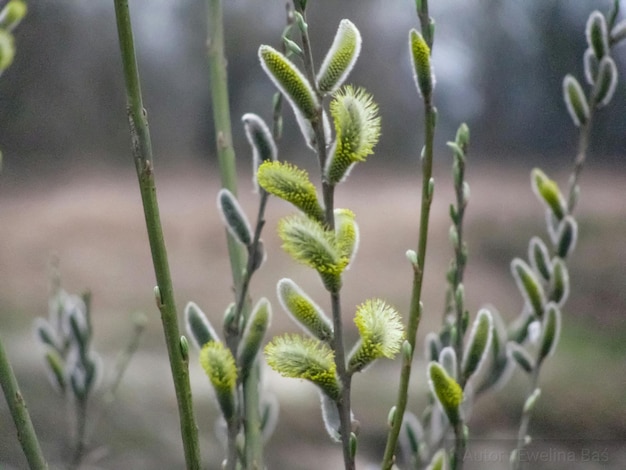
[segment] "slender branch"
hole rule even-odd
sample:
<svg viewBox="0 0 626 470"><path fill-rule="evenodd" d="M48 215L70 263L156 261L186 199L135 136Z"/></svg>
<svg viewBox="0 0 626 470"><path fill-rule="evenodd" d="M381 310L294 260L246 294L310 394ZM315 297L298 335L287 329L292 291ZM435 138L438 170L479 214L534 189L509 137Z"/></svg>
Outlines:
<svg viewBox="0 0 626 470"><path fill-rule="evenodd" d="M208 32L207 42L210 85L218 157L222 186L237 195L236 179L235 154L232 144L231 123L224 39L222 0L207 0ZM263 468L263 449L261 435L261 420L259 412L259 368L255 365L243 382L244 410L245 450L247 469ZM235 293L239 306L236 312L235 326L237 331L225 332L230 345L238 343L238 339L231 341L231 337L240 337L240 317L247 319L250 310L247 292L252 272L246 266L244 250L230 234L226 232L229 255Z"/></svg>
<svg viewBox="0 0 626 470"><path fill-rule="evenodd" d="M576 156L572 173L569 180L568 194L567 199L568 209L568 213L572 213L577 203L578 183L586 160L586 156L589 145L590 136L593 122L594 112L596 105L595 99L592 94L592 101L589 106L589 117L587 121L581 125Z"/></svg>
<svg viewBox="0 0 626 470"><path fill-rule="evenodd" d="M43 470L48 469L48 465L44 457L37 437L24 399L21 392L12 368L10 364L3 345L0 338L0 381L7 404L17 430L17 437L31 470Z"/></svg>
<svg viewBox="0 0 626 470"><path fill-rule="evenodd" d="M521 450L526 446L526 439L530 422L532 415L532 407L526 408L523 411L518 432L516 451L516 456L512 466L514 470L519 470L521 467ZM537 364L532 374L531 380L529 397L536 389L539 381L540 369L540 364Z"/></svg>
<svg viewBox="0 0 626 470"><path fill-rule="evenodd" d="M407 334L407 340L411 347L410 360L404 362L401 371L400 382L397 396L395 418L389 431L381 469L386 470L392 469L395 459L395 452L404 414L408 401L408 389L411 372L412 357L415 351L417 331L420 323L422 311L421 299L426 253L432 196L433 147L436 123L436 109L433 104L430 96L424 96L425 115L424 122L424 129L425 141L422 158L422 194L420 214L420 223L417 256L417 263L414 268ZM418 13L424 38L431 47L433 39L431 32L427 0L422 0L418 4Z"/></svg>
<svg viewBox="0 0 626 470"><path fill-rule="evenodd" d="M160 218L152 160L152 152L147 117L143 105L129 9L127 0L115 0L115 9L126 88L132 148L140 189L157 284L157 303L160 311L177 401L186 465L188 469L200 469L200 454L198 442L198 432L193 411L192 395L189 381L188 358L182 354L180 346L180 336L172 283Z"/></svg>
<svg viewBox="0 0 626 470"><path fill-rule="evenodd" d="M352 431L351 414L351 374L347 372L340 296L340 292L330 292L334 333L332 343L336 368L342 386L340 398L336 403L340 420L340 430L344 460L344 466L346 470L354 470L355 462L350 450L350 439ZM301 38L304 57L304 67L307 78L317 95L320 103L316 117L311 122L314 131L317 154L321 173L323 176L327 158L326 137L323 124L323 116L322 97L316 85L315 74L315 69L310 41L307 31L302 31ZM322 190L325 212L325 223L328 230L334 230L334 186L325 181L322 175ZM295 9L305 17L305 13L295 1L294 4Z"/></svg>
<svg viewBox="0 0 626 470"><path fill-rule="evenodd" d="M432 196L430 190L432 175L433 147L436 119L436 110L430 101L425 101L425 144L422 162L422 199L421 204L419 237L417 255L417 264L414 269L407 333L407 339L411 347L411 359L415 350L417 331L420 323L422 310L421 305L421 299L428 233ZM396 417L389 432L383 460L382 469L390 470L394 462L394 456L403 416L408 402L408 389L411 372L411 363L410 361L402 368L396 406Z"/></svg>

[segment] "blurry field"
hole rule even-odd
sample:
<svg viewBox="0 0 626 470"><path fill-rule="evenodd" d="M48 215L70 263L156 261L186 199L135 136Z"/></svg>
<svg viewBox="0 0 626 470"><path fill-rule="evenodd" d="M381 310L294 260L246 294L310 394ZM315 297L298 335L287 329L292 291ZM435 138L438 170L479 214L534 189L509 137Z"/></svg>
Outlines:
<svg viewBox="0 0 626 470"><path fill-rule="evenodd" d="M13 183L0 188L0 330L48 457L57 463L67 451L67 405L48 386L30 331L34 317L47 314L47 262L54 252L60 259L64 287L70 292L92 290L96 345L109 369L130 335L132 312L144 311L149 318L148 332L119 391L119 399L94 428L91 445L99 457L93 468L122 469L183 468L174 396L158 314L152 296L154 280L138 190L130 168L127 173L86 172L20 185ZM607 448L609 462L583 462L580 457L566 467L539 462L528 468L625 468L626 456L626 220L626 175L607 170L584 175L578 216L580 239L569 269L573 292L565 308L563 338L555 357L546 365L541 383L543 393L531 425L532 435L575 453L590 446ZM467 218L467 240L470 250L466 287L468 305L472 314L489 302L511 319L523 305L508 270L512 256L525 256L530 235L544 235L544 211L530 191L529 168L495 168L484 164L468 169L471 197ZM416 245L419 198L418 168L410 175L357 173L338 192L335 205L354 209L361 232L360 252L345 279L342 297L349 338L355 335L350 317L357 303L374 296L384 297L402 312L407 311L411 271L403 253ZM206 169L191 167L182 170L157 173L160 204L179 310L190 300L195 300L218 326L225 308L231 300L230 275L222 227L214 203L219 182ZM317 393L312 386L267 372L265 385L281 402L280 422L267 450L269 468L305 470L341 468L340 447L330 445L322 427ZM354 411L362 426L359 454L363 464L377 462L383 452L386 415L395 397L396 363L379 363L355 379ZM291 277L324 307L328 301L315 274L291 261L280 249L275 229L278 218L293 211L284 202L271 200L264 239L270 257L253 282L252 297L267 296L275 307L271 333L296 330L277 303L274 288L280 277ZM440 324L444 292L444 274L449 258L447 205L453 200L447 171L438 171L424 296L425 314L418 338ZM485 448L510 450L527 385L520 373L498 394L478 402L470 426ZM222 453L211 429L216 415L208 382L194 362L192 378L206 468L218 469ZM0 400L0 469L26 468L4 400ZM411 397L412 410L421 411L425 381L421 353ZM240 199L250 215L256 213L256 199L246 178L241 181ZM505 462L471 462L467 468L505 468Z"/></svg>

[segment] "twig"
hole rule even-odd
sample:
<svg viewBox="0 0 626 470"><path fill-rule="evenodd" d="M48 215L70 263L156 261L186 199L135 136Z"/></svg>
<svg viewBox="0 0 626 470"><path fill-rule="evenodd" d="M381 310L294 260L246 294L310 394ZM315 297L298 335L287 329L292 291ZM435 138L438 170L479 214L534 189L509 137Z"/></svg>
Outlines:
<svg viewBox="0 0 626 470"><path fill-rule="evenodd" d="M436 111L430 96L424 96L425 115L424 124L425 143L422 160L422 195L420 215L420 223L417 256L417 263L414 268L407 334L407 340L411 347L411 360L415 351L417 332L421 318L422 309L421 304L421 297L424 272L432 196L433 147L436 122ZM389 432L381 469L389 470L394 463L396 446L408 400L408 389L411 372L411 361L403 362L396 404L395 419ZM418 13L424 38L428 45L432 46L432 36L430 30L430 18L428 12L428 0L422 0Z"/></svg>
<svg viewBox="0 0 626 470"><path fill-rule="evenodd" d="M30 470L44 470L48 469L48 465L44 457L31 420L27 408L26 403L22 395L12 368L10 364L3 345L0 338L0 381L7 403L17 431L17 437L28 462Z"/></svg>
<svg viewBox="0 0 626 470"><path fill-rule="evenodd" d="M200 469L200 454L198 442L198 430L193 412L192 396L189 379L188 358L181 351L178 321L171 278L160 218L152 160L152 151L146 113L143 105L128 3L128 0L115 0L115 10L126 88L129 121L133 155L137 173L157 284L156 292L157 302L160 311L176 395L186 464L188 469Z"/></svg>

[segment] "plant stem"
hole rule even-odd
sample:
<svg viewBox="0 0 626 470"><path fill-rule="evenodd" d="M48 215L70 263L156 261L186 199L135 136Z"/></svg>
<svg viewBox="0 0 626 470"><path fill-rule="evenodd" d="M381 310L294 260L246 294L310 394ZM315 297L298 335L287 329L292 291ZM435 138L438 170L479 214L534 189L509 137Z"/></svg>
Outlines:
<svg viewBox="0 0 626 470"><path fill-rule="evenodd" d="M17 437L31 470L41 470L48 469L48 465L41 450L26 404L7 356L2 342L0 338L0 381L7 404L17 430Z"/></svg>
<svg viewBox="0 0 626 470"><path fill-rule="evenodd" d="M432 196L429 192L430 181L432 177L433 144L436 120L436 109L427 101L425 117L425 147L422 162L422 198L420 216L420 224L417 256L418 262L414 269L407 333L407 339L411 347L411 359L415 350L417 332L421 318L422 309L421 304L421 298L429 222L430 209L432 202ZM408 389L411 372L411 363L410 361L402 368L396 406L396 417L389 432L383 460L382 468L386 470L390 469L394 462L394 456L403 417L408 401Z"/></svg>
<svg viewBox="0 0 626 470"><path fill-rule="evenodd" d="M222 186L237 195L235 157L232 138L224 38L222 0L207 0L208 32L207 44L208 52L210 87L215 127L217 150ZM250 372L243 382L245 447L246 464L249 469L263 468L263 448L261 436L261 420L259 410L259 393L258 388L260 371L258 365L251 368ZM240 300L240 306L237 310L235 324L238 330L234 336L240 336L239 319L242 314L245 320L249 312L249 302L247 298L247 289L251 272L244 273L245 263L245 254L242 248L230 234L226 231L229 256L236 298ZM244 277L248 278L244 288Z"/></svg>
<svg viewBox="0 0 626 470"><path fill-rule="evenodd" d="M152 160L152 151L146 113L143 105L129 9L127 0L115 0L115 9L126 88L132 149L139 183L148 235L157 284L156 294L158 307L160 311L177 401L186 465L188 469L200 469L200 454L198 442L198 432L193 411L192 395L189 381L188 358L183 356L180 346L180 336L172 283L160 218Z"/></svg>
<svg viewBox="0 0 626 470"><path fill-rule="evenodd" d="M85 397L77 398L75 405L75 412L76 426L74 434L75 434L75 448L71 464L68 468L72 469L79 469L84 456L85 447L86 441L85 437L86 433L87 413L88 394Z"/></svg>
<svg viewBox="0 0 626 470"><path fill-rule="evenodd" d="M350 451L350 439L352 431L351 414L351 375L347 372L340 296L340 292L330 292L334 332L332 343L337 374L342 385L340 398L336 403L340 420L340 428L345 470L354 470L355 463ZM307 31L302 31L301 37L305 72L310 84L316 93L320 104L315 119L311 121L315 136L315 140L320 172L322 176L322 190L325 212L325 223L328 230L333 231L335 227L334 220L334 186L325 181L323 176L327 158L326 138L323 123L323 116L322 97L316 85L314 64L311 45ZM294 1L294 7L305 19L305 11Z"/></svg>
<svg viewBox="0 0 626 470"><path fill-rule="evenodd" d="M586 159L586 154L588 149L591 130L593 122L594 111L596 104L594 97L592 96L591 102L589 105L589 116L587 121L581 125L579 135L577 151L573 169L569 180L569 184L567 202L567 207L568 213L572 214L577 202L578 184Z"/></svg>
<svg viewBox="0 0 626 470"><path fill-rule="evenodd" d="M521 467L521 461L520 456L521 450L526 446L526 438L532 414L532 409L525 409L523 411L518 432L516 452L516 456L515 460L512 464L512 468L515 470L519 470ZM534 392L538 385L540 370L540 364L537 364L532 373L531 383L529 396Z"/></svg>
<svg viewBox="0 0 626 470"><path fill-rule="evenodd" d="M407 334L407 340L411 347L411 360L404 362L401 371L400 382L397 396L395 418L389 431L381 468L385 470L390 470L395 461L395 452L404 414L408 400L408 389L412 366L412 360L415 350L417 333L422 313L421 299L426 253L432 196L431 187L433 160L433 149L436 121L436 109L432 102L432 97L425 95L424 100L425 111L424 126L425 141L422 159L422 194L420 214L420 223L417 254L417 263L414 268ZM430 30L430 18L428 14L428 0L421 0L421 7L418 11L423 35L430 47L433 39Z"/></svg>

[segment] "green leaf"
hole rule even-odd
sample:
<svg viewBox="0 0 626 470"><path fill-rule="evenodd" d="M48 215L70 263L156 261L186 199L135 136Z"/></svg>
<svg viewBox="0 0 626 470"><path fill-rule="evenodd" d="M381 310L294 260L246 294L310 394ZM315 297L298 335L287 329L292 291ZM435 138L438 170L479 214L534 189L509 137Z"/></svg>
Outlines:
<svg viewBox="0 0 626 470"><path fill-rule="evenodd" d="M547 207L559 221L566 215L566 205L565 200L556 182L547 177L547 176L540 168L534 168L531 173L531 183L533 190L537 196Z"/></svg>
<svg viewBox="0 0 626 470"><path fill-rule="evenodd" d="M437 361L439 357L443 346L437 334L431 331L427 333L424 342L424 356L427 361Z"/></svg>
<svg viewBox="0 0 626 470"><path fill-rule="evenodd" d="M348 368L351 373L360 371L376 359L384 357L392 358L399 352L404 336L402 321L397 311L380 299L372 299L365 302L357 308L354 321L360 333L360 339L355 346L349 356L348 363Z"/></svg>
<svg viewBox="0 0 626 470"><path fill-rule="evenodd" d="M599 68L599 58L595 55L594 51L591 47L586 49L583 58L585 79L589 85L594 85L597 79Z"/></svg>
<svg viewBox="0 0 626 470"><path fill-rule="evenodd" d="M219 213L225 226L234 239L245 246L249 246L252 242L252 233L250 224L243 210L234 195L227 188L223 188L218 192L217 203Z"/></svg>
<svg viewBox="0 0 626 470"><path fill-rule="evenodd" d="M547 306L545 315L542 322L542 333L540 341L540 348L538 356L538 363L540 363L554 352L560 336L561 324L561 313L557 305L551 302Z"/></svg>
<svg viewBox="0 0 626 470"><path fill-rule="evenodd" d="M409 43L411 54L411 60L413 67L415 81L419 92L424 99L430 101L432 95L434 84L433 72L430 60L430 49L423 37L417 30L412 29L409 34Z"/></svg>
<svg viewBox="0 0 626 470"><path fill-rule="evenodd" d="M344 180L355 163L365 161L366 157L373 153L373 149L378 141L380 134L380 118L377 104L373 101L372 96L363 89L346 86L335 94L330 104L330 111L333 118L336 136L335 143L331 149L325 170L325 178L329 183L334 185Z"/></svg>
<svg viewBox="0 0 626 470"><path fill-rule="evenodd" d="M286 201L292 204L303 212L309 217L319 222L324 222L324 211L319 202L317 196L316 188L310 180L307 172L298 168L290 163L285 163L277 161L266 161L260 165L257 174L257 178L260 185L265 191Z"/></svg>
<svg viewBox="0 0 626 470"><path fill-rule="evenodd" d="M483 309L479 311L472 328L464 355L462 368L463 372L463 380L466 381L479 369L487 355L492 340L493 332L493 320L490 310Z"/></svg>
<svg viewBox="0 0 626 470"><path fill-rule="evenodd" d="M187 332L192 339L195 345L200 349L207 343L214 341L219 341L219 337L213 328L203 311L199 308L197 304L193 302L188 302L184 310L185 323Z"/></svg>
<svg viewBox="0 0 626 470"><path fill-rule="evenodd" d="M530 240L529 247L529 260L533 270L543 278L543 280L548 281L551 276L551 264L549 252L547 247L541 238L535 236Z"/></svg>
<svg viewBox="0 0 626 470"><path fill-rule="evenodd" d="M596 10L591 13L586 24L586 34L588 45L593 49L594 53L598 59L602 59L609 51L609 39L606 19L603 14Z"/></svg>
<svg viewBox="0 0 626 470"><path fill-rule="evenodd" d="M532 270L523 260L516 258L511 262L511 269L517 285L522 295L530 307L537 318L541 318L543 314L545 302L545 296L544 289Z"/></svg>
<svg viewBox="0 0 626 470"><path fill-rule="evenodd" d="M269 301L265 298L261 298L257 303L248 319L239 345L237 357L238 363L242 378L246 377L253 366L258 353L271 320L272 313Z"/></svg>
<svg viewBox="0 0 626 470"><path fill-rule="evenodd" d="M360 33L354 24L347 19L343 19L340 23L336 34L332 44L321 66L317 76L318 89L323 93L334 93L343 83L353 68L359 55L361 47L361 37Z"/></svg>
<svg viewBox="0 0 626 470"><path fill-rule="evenodd" d="M275 161L277 158L277 148L271 132L265 122L257 115L252 113L248 113L243 115L242 119L246 136L252 150L253 156L252 160L253 164L253 181L256 187L258 186L257 177L256 177L258 169L262 162L267 161Z"/></svg>
<svg viewBox="0 0 626 470"><path fill-rule="evenodd" d="M553 262L552 269L553 274L550 283L550 292L551 290L550 300L555 302L559 306L563 306L569 295L569 275L567 267L564 261L559 258L555 258Z"/></svg>
<svg viewBox="0 0 626 470"><path fill-rule="evenodd" d="M454 426L460 421L460 406L463 399L463 391L458 383L446 373L443 367L438 362L431 362L428 367L429 385L432 392L440 403L450 422Z"/></svg>
<svg viewBox="0 0 626 470"><path fill-rule="evenodd" d="M427 446L424 437L424 430L422 425L417 416L409 411L405 411L403 419L399 439L400 446L404 454L407 461L411 461L412 458L419 462L421 459L422 448Z"/></svg>
<svg viewBox="0 0 626 470"><path fill-rule="evenodd" d="M618 77L617 67L613 59L609 56L605 56L599 61L597 77L594 88L594 96L597 108L601 108L609 104L615 93L617 87Z"/></svg>
<svg viewBox="0 0 626 470"><path fill-rule="evenodd" d="M530 355L527 350L517 343L513 341L507 342L507 353L510 358L523 370L527 373L531 373L535 367L535 362Z"/></svg>
<svg viewBox="0 0 626 470"><path fill-rule="evenodd" d="M581 86L577 80L571 75L569 74L565 76L563 83L563 89L564 99L566 106L574 124L578 127L585 124L589 118L589 106Z"/></svg>
<svg viewBox="0 0 626 470"><path fill-rule="evenodd" d="M454 349L450 346L445 346L441 351L439 355L438 361L443 367L448 375L455 380L457 380L457 357Z"/></svg>
<svg viewBox="0 0 626 470"><path fill-rule="evenodd" d="M200 363L209 379L216 393L216 396L222 412L227 422L234 417L236 409L235 402L235 395L237 379L237 368L234 357L231 352L222 342L212 341L205 344L202 349L200 355Z"/></svg>
<svg viewBox="0 0 626 470"><path fill-rule="evenodd" d="M294 282L290 279L284 278L278 282L277 289L278 298L284 310L301 326L315 337L323 341L329 342L333 337L333 328L332 323L319 306Z"/></svg>
<svg viewBox="0 0 626 470"><path fill-rule="evenodd" d="M565 259L573 251L576 245L578 233L578 226L576 220L571 216L565 216L559 224L556 234L556 252L558 257Z"/></svg>
<svg viewBox="0 0 626 470"><path fill-rule="evenodd" d="M274 338L265 348L265 354L269 366L284 377L298 378L310 381L319 387L331 400L338 400L341 388L336 373L336 369L333 352L327 344L316 339L294 334L287 334Z"/></svg>

